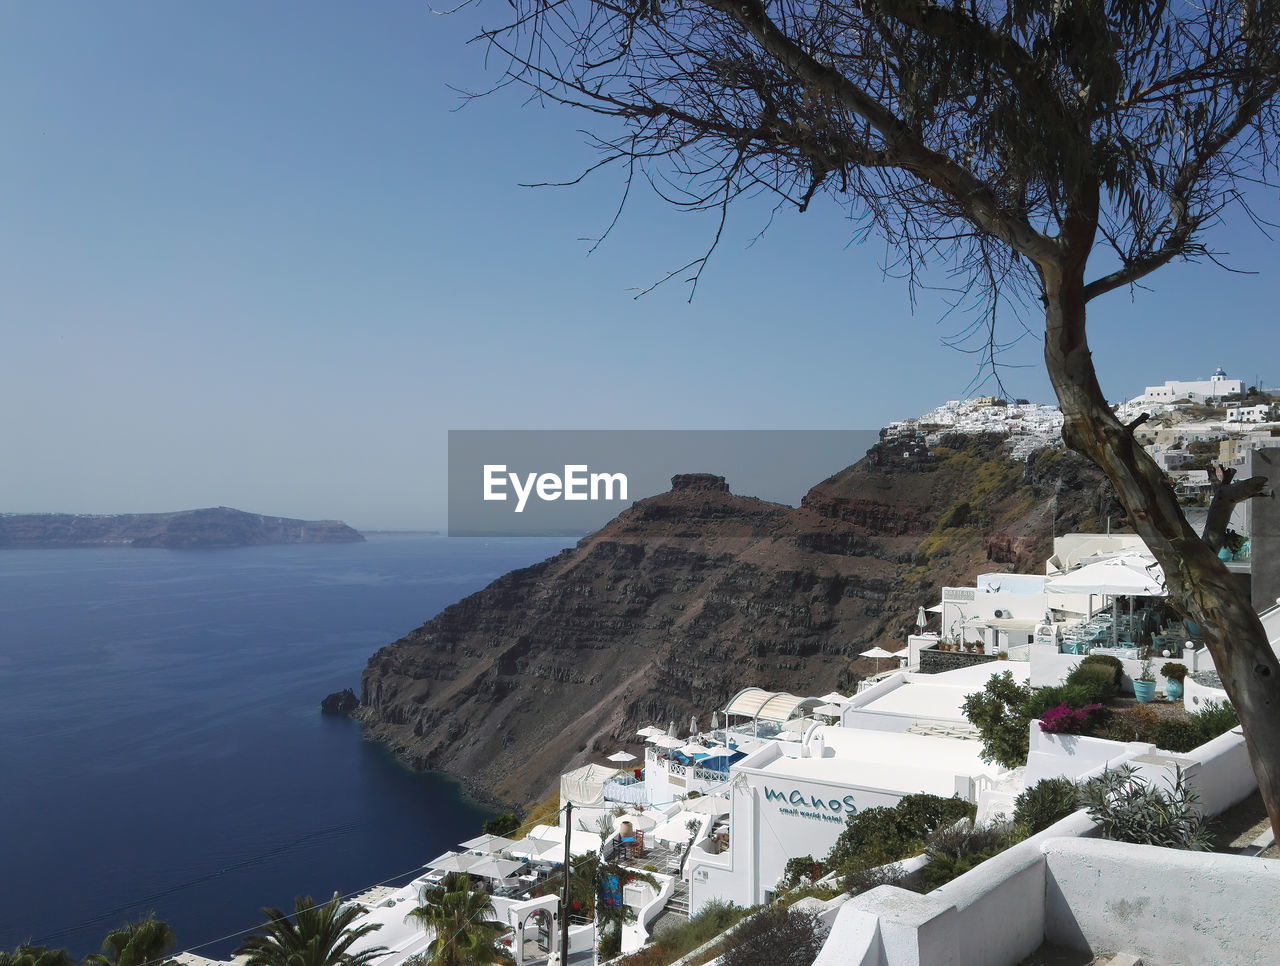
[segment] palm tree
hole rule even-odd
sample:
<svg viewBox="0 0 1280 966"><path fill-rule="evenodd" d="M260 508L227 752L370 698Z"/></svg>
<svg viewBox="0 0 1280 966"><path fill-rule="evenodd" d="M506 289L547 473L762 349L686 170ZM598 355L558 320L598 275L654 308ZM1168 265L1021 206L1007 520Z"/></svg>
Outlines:
<svg viewBox="0 0 1280 966"><path fill-rule="evenodd" d="M64 949L50 949L46 947L26 944L21 944L12 952L0 950L0 966L75 966L75 959Z"/></svg>
<svg viewBox="0 0 1280 966"><path fill-rule="evenodd" d="M263 935L250 935L235 952L236 956L248 955L246 966L364 966L388 951L384 946L375 946L353 953L349 950L354 943L381 927L381 924L367 924L352 928L351 923L363 913L357 906L344 906L336 893L329 902L317 907L311 896L295 898L295 913L292 919L278 909L265 907L261 910L267 918Z"/></svg>
<svg viewBox="0 0 1280 966"><path fill-rule="evenodd" d="M430 966L484 966L488 964L513 962L512 958L498 946L498 938L507 929L503 923L486 918L495 913L492 901L486 893L472 891L469 877L464 874L454 873L447 876L439 887L422 889L421 904L407 914L406 919L414 919L434 935L428 949Z"/></svg>
<svg viewBox="0 0 1280 966"><path fill-rule="evenodd" d="M142 966L161 962L176 944L176 935L168 923L156 919L153 913L135 922L128 922L123 927L110 931L103 941L100 953L89 955L85 960L86 966Z"/></svg>

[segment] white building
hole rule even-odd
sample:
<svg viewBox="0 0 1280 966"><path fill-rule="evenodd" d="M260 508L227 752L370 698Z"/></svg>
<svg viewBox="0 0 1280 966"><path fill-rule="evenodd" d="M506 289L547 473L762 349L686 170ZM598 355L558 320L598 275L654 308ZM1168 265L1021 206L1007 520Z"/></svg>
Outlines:
<svg viewBox="0 0 1280 966"><path fill-rule="evenodd" d="M1255 423L1268 422L1270 410L1270 405L1257 405L1248 407L1231 407L1227 409L1227 422Z"/></svg>
<svg viewBox="0 0 1280 966"><path fill-rule="evenodd" d="M845 826L848 815L867 808L894 805L905 795L924 792L947 797L956 794L976 804L979 792L1005 771L980 759L982 747L960 709L966 694L980 690L991 673L1009 669L1026 677L1026 665L999 663L935 675L898 674L847 701L840 725L812 724L803 736L769 742L732 766L729 787L728 841L711 835L694 845L688 864L691 913L717 898L749 906L770 900L789 858L805 855L825 856Z"/></svg>
<svg viewBox="0 0 1280 966"><path fill-rule="evenodd" d="M1227 378L1225 371L1219 367L1209 379L1186 381L1169 380L1160 386L1147 386L1143 395L1134 400L1134 402L1157 403L1168 403L1183 399L1187 399L1196 402L1211 398L1219 398L1229 395L1242 393L1244 388L1243 380Z"/></svg>

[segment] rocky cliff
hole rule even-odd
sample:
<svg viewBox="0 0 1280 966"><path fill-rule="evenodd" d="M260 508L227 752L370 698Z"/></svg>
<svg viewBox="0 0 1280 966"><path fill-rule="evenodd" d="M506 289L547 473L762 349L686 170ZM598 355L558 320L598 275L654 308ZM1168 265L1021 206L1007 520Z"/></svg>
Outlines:
<svg viewBox="0 0 1280 966"><path fill-rule="evenodd" d="M559 774L595 750L607 753L631 743L639 726L704 716L747 685L814 695L849 686L873 664L856 656L876 644L900 648L920 606L935 603L942 585L964 584L987 568L1039 569L1055 531L1095 528L1103 515L1118 513L1098 472L1073 455L1047 451L1022 464L1002 457L1000 440L958 436L931 450L883 441L865 459L815 486L797 509L732 494L722 478L705 474L676 476L670 492L637 503L577 546L533 567L508 574L372 656L362 677L359 711L367 735L386 743L415 767L440 769L468 781L475 793L494 802L525 803L545 795Z"/></svg>
<svg viewBox="0 0 1280 966"><path fill-rule="evenodd" d="M123 546L178 549L220 548L278 544L356 542L365 540L361 534L340 521L309 521L260 515L223 507L167 513L108 515L52 514L0 514L0 549L55 548L93 546Z"/></svg>

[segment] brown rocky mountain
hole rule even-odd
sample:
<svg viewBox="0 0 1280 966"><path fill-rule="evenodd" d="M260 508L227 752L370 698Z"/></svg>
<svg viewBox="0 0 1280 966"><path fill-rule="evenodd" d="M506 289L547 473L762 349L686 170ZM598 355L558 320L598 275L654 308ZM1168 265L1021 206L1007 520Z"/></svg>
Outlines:
<svg viewBox="0 0 1280 966"><path fill-rule="evenodd" d="M632 745L637 727L704 716L746 685L813 695L849 687L873 663L856 655L877 644L900 648L920 606L935 603L943 585L964 584L988 567L1037 570L1050 551L1053 533L1096 528L1104 514L1119 514L1100 473L1074 455L1046 449L1022 464L1003 457L999 439L956 436L931 449L893 439L879 444L861 461L812 488L798 509L732 494L721 477L699 474L674 477L671 492L638 502L597 532L543 563L507 574L372 656L362 678L359 717L368 736L386 743L413 766L441 770L465 780L474 793L489 801L520 805L543 797L561 772L592 753Z"/></svg>

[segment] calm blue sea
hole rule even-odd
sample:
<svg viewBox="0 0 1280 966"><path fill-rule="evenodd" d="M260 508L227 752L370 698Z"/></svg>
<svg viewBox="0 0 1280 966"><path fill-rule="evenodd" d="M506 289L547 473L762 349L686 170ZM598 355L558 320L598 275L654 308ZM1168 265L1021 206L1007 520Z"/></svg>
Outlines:
<svg viewBox="0 0 1280 966"><path fill-rule="evenodd" d="M369 654L508 570L541 560L568 544L563 540L486 540L374 535L367 543L185 552L118 549L0 551L0 950L29 939L82 955L95 950L106 932L126 919L152 910L175 927L181 947L224 956L240 938L223 938L258 923L262 905L291 909L295 894L325 898L386 880L407 881L426 860L478 832L487 813L438 776L413 774L361 737L351 721L320 716L318 703L328 692L355 686Z"/></svg>

